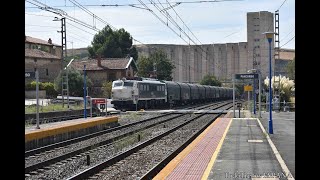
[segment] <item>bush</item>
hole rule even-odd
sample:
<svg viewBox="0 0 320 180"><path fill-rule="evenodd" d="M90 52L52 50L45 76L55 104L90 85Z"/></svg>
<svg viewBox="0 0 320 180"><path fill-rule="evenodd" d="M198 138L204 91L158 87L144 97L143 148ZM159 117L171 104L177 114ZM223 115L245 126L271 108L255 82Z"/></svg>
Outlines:
<svg viewBox="0 0 320 180"><path fill-rule="evenodd" d="M55 97L59 94L58 93L54 88L54 84L50 82L45 82L40 84L42 84L42 86L43 90L47 90L46 91L47 96L54 97Z"/></svg>
<svg viewBox="0 0 320 180"><path fill-rule="evenodd" d="M48 96L53 97L57 96L58 93L57 92L54 88L54 84L50 82L43 82L45 83L39 82L39 90L46 90L47 97ZM32 81L32 82L26 84L25 86L25 90L36 90L36 81Z"/></svg>

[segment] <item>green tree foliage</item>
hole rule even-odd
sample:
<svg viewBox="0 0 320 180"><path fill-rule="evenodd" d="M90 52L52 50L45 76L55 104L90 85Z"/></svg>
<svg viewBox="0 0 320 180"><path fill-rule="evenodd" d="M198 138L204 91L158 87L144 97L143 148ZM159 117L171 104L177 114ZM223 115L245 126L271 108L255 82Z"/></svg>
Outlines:
<svg viewBox="0 0 320 180"><path fill-rule="evenodd" d="M214 75L210 75L208 74L207 76L206 74L200 82L201 85L207 85L216 86L220 86L220 88L222 84L219 80L218 81Z"/></svg>
<svg viewBox="0 0 320 180"><path fill-rule="evenodd" d="M289 79L291 79L295 81L295 56L292 61L288 63L287 70L287 74L288 72Z"/></svg>
<svg viewBox="0 0 320 180"><path fill-rule="evenodd" d="M106 81L104 83L103 81L102 88L101 89L103 93L103 97L111 98L112 83L110 80L110 82Z"/></svg>
<svg viewBox="0 0 320 180"><path fill-rule="evenodd" d="M173 63L168 59L166 54L161 50L157 50L148 57L143 56L139 57L138 63L137 65L139 69L138 75L142 77L150 77L150 74L153 74L154 70L154 67L156 70L156 78L160 80L166 80L170 81L174 78L171 75L173 70L175 67Z"/></svg>
<svg viewBox="0 0 320 180"><path fill-rule="evenodd" d="M54 84L50 82L39 82L39 90L44 90L46 91L46 95L50 97L54 97L57 96L58 93L57 92L54 88ZM32 82L26 84L25 86L25 90L36 90L36 81L32 81Z"/></svg>
<svg viewBox="0 0 320 180"><path fill-rule="evenodd" d="M71 96L78 96L82 97L83 95L84 89L83 91L84 83L84 79L83 74L82 74L77 70L72 67L69 67L68 70L68 76L69 94ZM55 90L61 94L61 73L59 73L59 74L55 80L54 82L54 86ZM91 87L92 85L92 81L86 75L86 87Z"/></svg>
<svg viewBox="0 0 320 180"><path fill-rule="evenodd" d="M88 46L88 50L90 57L94 58L100 55L101 57L108 58L123 58L128 56L128 55L132 57L136 60L138 57L138 53L136 49L132 44L132 38L130 34L122 28L118 30L112 30L108 25L102 29L99 33L95 35L91 44L92 46Z"/></svg>

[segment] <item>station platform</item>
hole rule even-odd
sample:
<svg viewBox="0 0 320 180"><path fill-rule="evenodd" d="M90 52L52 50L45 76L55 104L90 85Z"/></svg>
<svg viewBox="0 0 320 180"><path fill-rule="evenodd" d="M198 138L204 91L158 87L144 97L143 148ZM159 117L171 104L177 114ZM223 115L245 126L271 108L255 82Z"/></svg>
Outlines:
<svg viewBox="0 0 320 180"><path fill-rule="evenodd" d="M39 125L40 129L36 129L36 124L25 128L25 146L26 150L32 149L54 143L84 135L102 130L108 128L113 127L118 125L118 116L106 116L102 117L90 117L71 120L51 123L41 124Z"/></svg>
<svg viewBox="0 0 320 180"><path fill-rule="evenodd" d="M163 168L153 179L156 180L171 180L181 179L185 180L192 179L208 179L212 180L227 179L245 179L260 180L294 179L294 159L293 162L293 168L288 168L287 164L292 153L288 146L280 148L276 147L272 140L280 131L274 131L274 134L268 134L263 124L268 122L267 113L262 114L262 118L252 118L250 111L242 111L239 119L237 111L235 114L236 118L233 118L233 110L231 110L223 118L219 118L212 124L186 148ZM282 143L284 138L292 138L292 132L290 137L280 137ZM292 125L287 132L291 131ZM282 119L279 117L275 117L275 119ZM278 125L278 121L274 126ZM282 159L287 156L290 157Z"/></svg>

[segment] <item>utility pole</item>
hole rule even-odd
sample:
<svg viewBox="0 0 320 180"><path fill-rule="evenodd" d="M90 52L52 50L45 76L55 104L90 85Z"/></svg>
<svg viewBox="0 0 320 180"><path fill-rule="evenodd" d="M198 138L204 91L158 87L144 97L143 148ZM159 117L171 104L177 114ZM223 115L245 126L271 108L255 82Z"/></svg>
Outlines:
<svg viewBox="0 0 320 180"><path fill-rule="evenodd" d="M61 47L62 45L61 62L61 92L62 102L62 106L63 108L65 103L64 100L65 96L67 96L67 106L69 109L69 95L68 76L68 70L66 66L65 68L65 59L67 56L67 49L66 30L66 25L65 18L62 18L60 19L56 17L55 18L53 21L61 21L61 31L57 31L62 35Z"/></svg>

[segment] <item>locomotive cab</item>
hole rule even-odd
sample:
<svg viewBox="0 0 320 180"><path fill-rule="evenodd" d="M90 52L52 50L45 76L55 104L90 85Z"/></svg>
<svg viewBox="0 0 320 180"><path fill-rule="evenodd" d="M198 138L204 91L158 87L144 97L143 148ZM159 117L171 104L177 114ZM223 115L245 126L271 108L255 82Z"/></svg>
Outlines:
<svg viewBox="0 0 320 180"><path fill-rule="evenodd" d="M112 104L116 107L114 108L121 107L129 107L133 105L134 104L133 100L134 95L138 93L136 92L137 84L134 82L136 81L126 80L116 80L118 81L113 81L112 86L112 90L111 95L112 99L111 104Z"/></svg>

